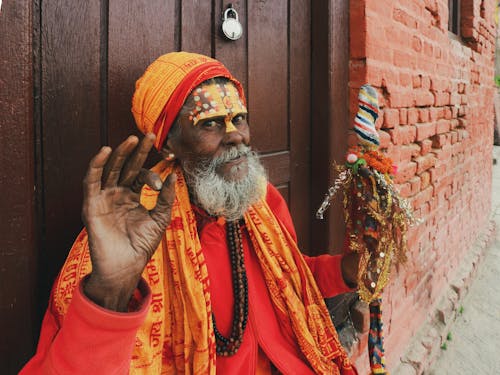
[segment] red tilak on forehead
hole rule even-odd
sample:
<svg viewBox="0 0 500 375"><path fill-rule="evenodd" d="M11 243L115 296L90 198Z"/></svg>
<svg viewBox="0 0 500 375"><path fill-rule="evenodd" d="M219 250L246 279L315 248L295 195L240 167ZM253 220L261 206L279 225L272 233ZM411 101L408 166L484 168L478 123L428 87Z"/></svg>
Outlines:
<svg viewBox="0 0 500 375"><path fill-rule="evenodd" d="M247 111L240 98L238 92L234 86L230 84L211 84L196 88L192 94L195 107L189 114L189 118L195 126L198 121L208 118L223 116L230 116L231 114L246 113Z"/></svg>

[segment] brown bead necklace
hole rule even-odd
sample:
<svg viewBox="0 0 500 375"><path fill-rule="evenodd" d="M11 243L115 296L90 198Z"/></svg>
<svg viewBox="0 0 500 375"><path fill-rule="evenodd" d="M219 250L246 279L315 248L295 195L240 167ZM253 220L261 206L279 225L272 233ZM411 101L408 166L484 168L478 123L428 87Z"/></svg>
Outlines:
<svg viewBox="0 0 500 375"><path fill-rule="evenodd" d="M241 227L238 221L227 222L227 237L230 252L234 301L233 320L231 332L229 338L224 337L219 331L216 326L215 315L212 313L213 325L216 341L216 354L222 356L230 356L235 354L242 343L244 331L247 323L248 315L248 284L244 261L243 245L241 231Z"/></svg>

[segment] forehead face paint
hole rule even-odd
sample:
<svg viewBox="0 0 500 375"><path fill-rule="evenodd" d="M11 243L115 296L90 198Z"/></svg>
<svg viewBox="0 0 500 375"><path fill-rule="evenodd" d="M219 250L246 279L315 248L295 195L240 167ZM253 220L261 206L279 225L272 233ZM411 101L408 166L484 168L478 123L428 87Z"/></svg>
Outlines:
<svg viewBox="0 0 500 375"><path fill-rule="evenodd" d="M247 109L242 102L237 89L230 83L223 84L211 84L196 88L192 94L194 101L194 108L189 113L189 118L196 127L199 121L217 117L224 117L228 120L231 120L235 115L247 113Z"/></svg>

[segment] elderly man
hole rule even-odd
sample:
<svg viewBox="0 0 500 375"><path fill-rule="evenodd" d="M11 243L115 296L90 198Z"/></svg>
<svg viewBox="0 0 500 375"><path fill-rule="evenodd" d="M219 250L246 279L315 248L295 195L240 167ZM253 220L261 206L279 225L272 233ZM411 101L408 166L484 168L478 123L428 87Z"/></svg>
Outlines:
<svg viewBox="0 0 500 375"><path fill-rule="evenodd" d="M114 150L104 146L90 163L84 182L83 220L86 228L78 237L55 283L44 322L36 355L22 370L21 374L273 374L356 374L337 337L323 299L350 290L355 283L358 259L356 255L303 257L297 247L295 231L286 204L274 187L268 183L264 169L250 146L250 132L242 86L219 61L196 54L181 52L160 56L137 82L132 109L137 125L147 135L140 141L132 135ZM150 171L141 168L153 144L160 150L165 159Z"/></svg>

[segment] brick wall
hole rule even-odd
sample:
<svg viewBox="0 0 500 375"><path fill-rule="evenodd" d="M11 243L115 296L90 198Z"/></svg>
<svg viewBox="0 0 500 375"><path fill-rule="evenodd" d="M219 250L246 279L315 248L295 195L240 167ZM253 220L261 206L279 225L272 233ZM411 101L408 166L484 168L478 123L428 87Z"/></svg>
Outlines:
<svg viewBox="0 0 500 375"><path fill-rule="evenodd" d="M403 196L410 200L417 216L426 221L409 232L409 251L407 264L393 273L391 283L386 289L384 299L386 349L389 368L397 365L411 338L423 323L454 274L464 255L487 225L489 217L491 186L491 154L493 138L493 113L495 28L493 19L495 0L462 0L461 17L462 34L460 39L448 32L448 0L357 0L350 2L350 92L351 114L357 111L357 91L362 84L368 82L379 90L382 112L377 124L381 138L381 146L400 168L395 179ZM368 363L365 351L366 339L364 337L355 355L362 375Z"/></svg>

